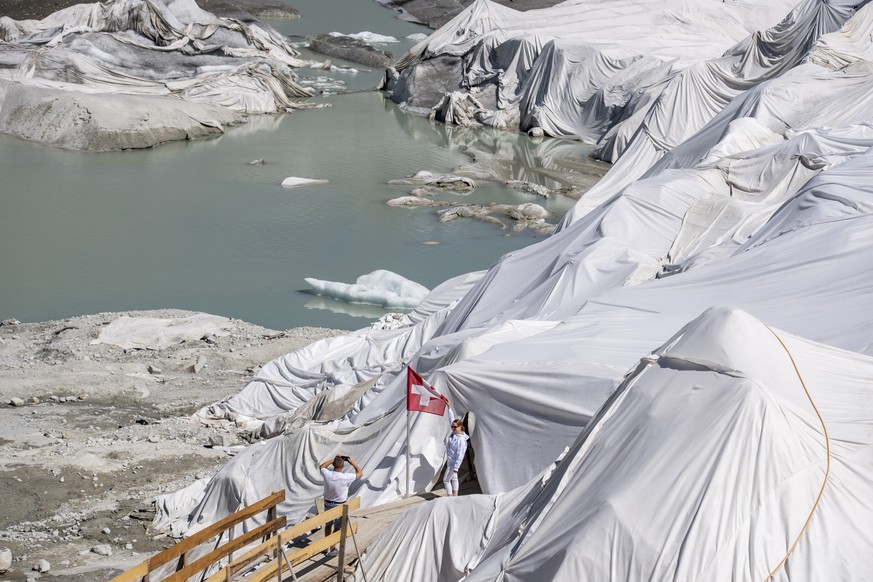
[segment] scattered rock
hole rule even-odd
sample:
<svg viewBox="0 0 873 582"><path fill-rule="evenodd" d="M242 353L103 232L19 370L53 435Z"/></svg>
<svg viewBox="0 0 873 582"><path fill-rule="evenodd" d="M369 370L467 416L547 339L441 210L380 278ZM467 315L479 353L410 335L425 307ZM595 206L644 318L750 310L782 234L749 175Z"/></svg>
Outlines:
<svg viewBox="0 0 873 582"><path fill-rule="evenodd" d="M0 551L0 574L5 573L11 566L13 557L10 548L5 548Z"/></svg>
<svg viewBox="0 0 873 582"><path fill-rule="evenodd" d="M205 367L207 362L206 358L202 356L198 356L194 363L188 366L188 371L194 373L198 373Z"/></svg>
<svg viewBox="0 0 873 582"><path fill-rule="evenodd" d="M44 559L40 559L32 568L32 570L42 573L46 573L51 569L51 565L48 561Z"/></svg>
<svg viewBox="0 0 873 582"><path fill-rule="evenodd" d="M390 206L419 207L431 206L431 200L416 196L409 195L387 200L386 205Z"/></svg>
<svg viewBox="0 0 873 582"><path fill-rule="evenodd" d="M544 198L550 198L552 190L544 186L521 180L510 180L504 183L509 188L540 196Z"/></svg>
<svg viewBox="0 0 873 582"><path fill-rule="evenodd" d="M92 547L91 552L101 556L107 557L112 555L112 550L110 544L99 544Z"/></svg>
<svg viewBox="0 0 873 582"><path fill-rule="evenodd" d="M388 180L388 184L397 185L412 185L427 186L444 190L448 190L458 193L468 193L477 188L476 182L470 178L462 176L447 174L434 174L428 171L420 171L413 175L405 178Z"/></svg>
<svg viewBox="0 0 873 582"><path fill-rule="evenodd" d="M12 318L8 319L5 319L1 321L0 322L0 326L11 326L20 325L20 321L16 319Z"/></svg>
<svg viewBox="0 0 873 582"><path fill-rule="evenodd" d="M21 407L25 405L25 401L22 399L18 397L14 397L10 399L9 404L10 404L15 407Z"/></svg>
<svg viewBox="0 0 873 582"><path fill-rule="evenodd" d="M104 527L103 529L102 527L101 533L105 534L107 535L111 533L111 529L108 527Z"/></svg>
<svg viewBox="0 0 873 582"><path fill-rule="evenodd" d="M157 375L162 374L162 369L152 364L150 364L147 368L147 370L150 374Z"/></svg>
<svg viewBox="0 0 873 582"><path fill-rule="evenodd" d="M226 447L233 446L236 442L236 438L232 435L225 433L221 434L210 435L208 442L207 447Z"/></svg>
<svg viewBox="0 0 873 582"><path fill-rule="evenodd" d="M32 403L32 404L36 405L41 403L40 399L37 397L32 397L31 401Z"/></svg>
<svg viewBox="0 0 873 582"><path fill-rule="evenodd" d="M154 434L149 436L147 440L148 440L149 443L157 443L161 440L159 436Z"/></svg>
<svg viewBox="0 0 873 582"><path fill-rule="evenodd" d="M380 51L362 40L344 35L336 35L323 34L309 37L309 50L319 53L364 65L377 69L384 69L392 65L394 61L393 56L390 52Z"/></svg>
<svg viewBox="0 0 873 582"><path fill-rule="evenodd" d="M517 220L533 220L545 218L550 216L550 212L538 204L530 203L521 204L514 208L510 209L507 213L507 217Z"/></svg>

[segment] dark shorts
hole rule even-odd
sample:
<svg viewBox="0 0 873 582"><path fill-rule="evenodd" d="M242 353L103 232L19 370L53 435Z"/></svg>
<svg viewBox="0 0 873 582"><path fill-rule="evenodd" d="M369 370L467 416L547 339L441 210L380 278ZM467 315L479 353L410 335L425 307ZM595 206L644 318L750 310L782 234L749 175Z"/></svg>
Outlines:
<svg viewBox="0 0 873 582"><path fill-rule="evenodd" d="M325 499L324 502L325 511L341 506L344 502L338 502L330 501ZM342 527L342 518L340 517L332 521L332 528L337 531Z"/></svg>

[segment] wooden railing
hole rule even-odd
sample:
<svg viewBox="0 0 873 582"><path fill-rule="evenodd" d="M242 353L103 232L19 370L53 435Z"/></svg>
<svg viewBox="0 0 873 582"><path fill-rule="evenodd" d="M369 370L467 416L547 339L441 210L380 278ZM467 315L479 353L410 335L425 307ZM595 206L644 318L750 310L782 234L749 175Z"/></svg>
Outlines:
<svg viewBox="0 0 873 582"><path fill-rule="evenodd" d="M345 562L345 539L357 531L356 524L351 524L347 515L360 507L360 499L356 498L281 531L286 526L286 516L276 518L276 505L284 500L286 493L282 490L202 530L155 555L133 568L113 578L110 582L158 582L149 576L158 569L176 559L176 570L160 578L164 582L182 582L203 571L229 556L229 563L207 578L206 582L228 582L233 581L262 582L270 578L282 581L282 575L298 564L335 545L339 545L339 570L341 580ZM263 511L267 511L267 523L235 538L230 535L224 544L189 563L188 552ZM287 553L284 546L299 537L337 518L343 519L339 530L303 548ZM262 542L238 558L233 559L233 553L256 542L260 537ZM268 559L267 564L255 570L251 569Z"/></svg>
<svg viewBox="0 0 873 582"><path fill-rule="evenodd" d="M205 582L217 582L235 580L250 582L262 582L269 579L283 580L282 574L304 561L335 545L339 545L338 562L338 570L341 579L345 564L345 545L347 537L357 532L357 523L350 523L348 516L351 511L357 510L360 506L360 498L354 498L339 506L287 528L272 539L266 541L232 562L208 578ZM297 549L290 553L285 552L284 545L305 534L337 518L342 518L341 528L330 535L314 542L303 548ZM233 578L236 574L243 571L249 566L265 558L272 559L270 563L256 571L243 574L241 578Z"/></svg>

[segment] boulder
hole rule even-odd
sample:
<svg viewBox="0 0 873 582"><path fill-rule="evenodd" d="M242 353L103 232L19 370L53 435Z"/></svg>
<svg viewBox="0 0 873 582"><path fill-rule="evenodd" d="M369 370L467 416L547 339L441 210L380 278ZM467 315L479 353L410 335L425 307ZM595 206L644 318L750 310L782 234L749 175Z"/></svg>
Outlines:
<svg viewBox="0 0 873 582"><path fill-rule="evenodd" d="M11 567L13 558L11 550L9 548L5 548L0 551L0 574L4 573Z"/></svg>
<svg viewBox="0 0 873 582"><path fill-rule="evenodd" d="M394 61L393 55L389 52L379 50L359 39L348 36L322 34L308 37L310 50L333 57L360 64L377 69L383 69L389 67Z"/></svg>

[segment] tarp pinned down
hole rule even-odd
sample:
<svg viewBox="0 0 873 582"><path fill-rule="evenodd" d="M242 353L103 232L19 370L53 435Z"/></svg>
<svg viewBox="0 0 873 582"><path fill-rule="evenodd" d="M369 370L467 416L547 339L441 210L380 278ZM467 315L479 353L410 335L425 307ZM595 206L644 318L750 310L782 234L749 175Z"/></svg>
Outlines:
<svg viewBox="0 0 873 582"><path fill-rule="evenodd" d="M464 519L471 529L456 536L505 553L515 544L489 545L488 539L510 539L520 522L497 521L535 492L525 490L581 433L638 361L712 306L731 305L789 334L872 356L873 297L869 274L873 266L873 153L870 45L858 28L869 16L869 5L810 52L819 56L743 93L705 127L651 168L645 176L582 212L559 233L531 247L507 254L482 277L457 280L439 288L417 319L385 336L380 330L364 330L331 347L317 344L270 366L272 385L250 386L227 408L255 416L298 415L286 426L282 443L252 446L283 453L288 464L311 463L345 447L346 434L364 435L400 408L406 393L401 363L408 362L449 397L459 412L473 411L477 418L471 440L479 482L489 499L454 500L471 514L444 516L449 522ZM362 494L365 506L398 497L406 466L398 444L401 428L392 425L372 439L354 442L368 480ZM247 486L249 500L270 491L253 488L268 468L247 452L200 500L197 521L223 518L222 496ZM418 422L411 431L419 453L413 461L414 488L426 488L438 478L447 424ZM635 542L615 528L615 549L592 544L600 553L560 569L560 555L545 553L552 562L539 564L532 541L525 562L568 575L583 572L598 580L614 551L625 551ZM757 336L737 337L717 333L705 340L710 361L725 364L740 339L755 347ZM318 485L292 472L281 478L296 512L308 505ZM456 575L487 559L502 560L448 549L441 567ZM305 453L289 445L308 426L306 417L317 418L322 442ZM620 466L628 500L646 490L634 466ZM329 418L309 412L326 393L348 401ZM703 544L669 567L684 573L709 554ZM853 549L858 557L873 555L873 536L862 530ZM647 572L652 536L639 537L640 572ZM820 64L830 56L848 65L838 71ZM757 559L736 579L748 579L762 567ZM421 564L427 580L435 563L428 557ZM862 557L846 567L850 573L867 564ZM772 539L761 546L769 567ZM681 417L681 406L671 399L673 418ZM513 566L523 580L526 568L520 561ZM482 514L489 507L503 508L496 514ZM760 407L756 411L771 416L772 408ZM869 408L858 413L869 422Z"/></svg>
<svg viewBox="0 0 873 582"><path fill-rule="evenodd" d="M323 68L323 63L301 60L280 34L265 25L218 17L200 9L193 0L109 0L102 3L76 5L59 11L42 20L15 21L7 17L0 17L0 79L23 87L64 90L75 100L74 94L173 97L162 107L169 108L181 99L190 103L219 106L240 114L276 113L303 107L299 99L313 96L313 91L298 84L294 68L317 66ZM25 134L29 130L4 127L15 108L2 108L5 91L0 83L0 127L12 133ZM133 125L120 130L139 130L142 123L135 119L123 122ZM122 112L100 121L105 125L124 118ZM115 105L122 110L131 103L121 100Z"/></svg>
<svg viewBox="0 0 873 582"><path fill-rule="evenodd" d="M658 349L641 360L547 478L537 479L508 494L445 499L418 507L401 517L369 548L362 565L368 580L502 581L598 580L624 582L639 580L768 580L862 580L873 570L873 483L868 475L873 463L873 412L873 359L778 332L742 311L720 308L707 311Z"/></svg>
<svg viewBox="0 0 873 582"><path fill-rule="evenodd" d="M869 332L873 319L868 272L873 266L873 192L864 177L873 173L873 155L867 154L838 165L804 184L742 248L714 263L643 284L600 289L575 314L560 321L538 321L528 316L524 322L485 326L435 336L420 347L410 363L447 394L460 412L473 411L477 418L471 444L476 453L476 467L482 490L494 494L516 488L533 478L580 433L636 360L711 305L736 304L787 330L861 352L870 352ZM248 449L217 475L205 495L198 498L195 516L186 511L171 517L178 531L223 517L240 498L251 502L281 484L288 492L287 510L292 518L301 518L317 494L317 482L306 476L308 468L339 450L349 450L363 462L367 485L360 491L365 505L387 502L404 493L403 419L396 414L405 397L405 379L392 360L379 380L330 419L320 417L318 447L300 437L317 428L299 417L281 436ZM420 418L411 428L415 450L412 488L424 491L435 481L444 458L440 442L447 432L447 422L428 423ZM374 352L378 342L366 350L334 360L315 345L304 355L312 361L354 363L359 357L392 354L390 341ZM254 407L259 401L256 383L242 392ZM295 394L293 389L272 388L278 396ZM288 408L295 411L305 404L302 398ZM269 410L276 402L267 399L264 408ZM349 390L343 384L329 390ZM308 443L301 451L294 443Z"/></svg>
<svg viewBox="0 0 873 582"><path fill-rule="evenodd" d="M323 391L336 387L349 387L376 379L386 371L399 366L418 351L437 331L450 310L481 276L483 272L475 272L451 279L436 287L416 309L404 316L402 325L385 330L377 324L345 336L324 339L272 361L261 368L256 376L241 392L197 412L202 419L235 419L241 416L263 419L295 410ZM373 387L374 392L380 388L379 384Z"/></svg>
<svg viewBox="0 0 873 582"><path fill-rule="evenodd" d="M769 3L752 7L744 3L696 3L631 0L612 2L569 1L547 9L521 12L479 0L413 49L398 65L399 75L391 86L394 100L418 107L433 107L436 117L448 123L518 126L523 131L534 129L553 136L575 137L598 144L593 155L608 162L628 157L620 172L614 172L612 194L638 177L664 154L700 129L736 96L762 82L776 77L801 62L822 35L838 30L865 2L805 0L791 10L793 3ZM460 59L460 77L445 80L450 86L442 102L427 104L422 101L432 90L432 81L419 82L416 67L428 68L441 59Z"/></svg>

